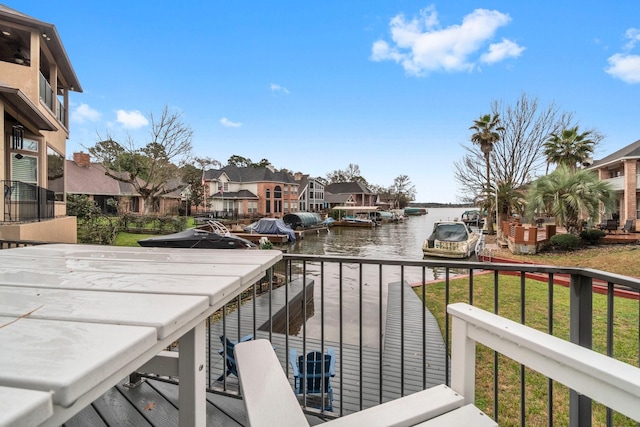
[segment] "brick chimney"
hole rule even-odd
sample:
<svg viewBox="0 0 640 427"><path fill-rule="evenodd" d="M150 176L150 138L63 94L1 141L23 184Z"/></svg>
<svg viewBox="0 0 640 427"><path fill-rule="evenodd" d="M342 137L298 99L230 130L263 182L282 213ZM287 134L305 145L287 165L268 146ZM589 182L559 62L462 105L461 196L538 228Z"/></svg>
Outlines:
<svg viewBox="0 0 640 427"><path fill-rule="evenodd" d="M78 166L88 168L90 165L90 154L81 152L77 152L73 154L73 159L74 161Z"/></svg>

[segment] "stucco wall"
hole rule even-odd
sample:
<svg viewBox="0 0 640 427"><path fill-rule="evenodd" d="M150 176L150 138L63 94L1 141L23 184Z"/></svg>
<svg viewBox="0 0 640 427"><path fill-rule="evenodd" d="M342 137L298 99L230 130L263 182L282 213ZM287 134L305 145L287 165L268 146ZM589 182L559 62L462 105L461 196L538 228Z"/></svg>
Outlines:
<svg viewBox="0 0 640 427"><path fill-rule="evenodd" d="M60 243L77 243L77 224L76 217L70 217L57 218L45 221L20 224L10 224L0 226L0 240L10 240L17 241L21 240Z"/></svg>

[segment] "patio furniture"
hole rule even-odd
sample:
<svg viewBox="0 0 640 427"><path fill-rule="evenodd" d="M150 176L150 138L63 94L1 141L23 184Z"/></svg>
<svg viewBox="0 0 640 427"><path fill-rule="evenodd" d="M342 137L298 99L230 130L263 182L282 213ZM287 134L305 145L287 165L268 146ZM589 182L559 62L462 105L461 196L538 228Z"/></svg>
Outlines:
<svg viewBox="0 0 640 427"><path fill-rule="evenodd" d="M634 226L634 220L632 219L627 219L625 222L624 227L623 225L622 230L624 233L628 233L631 232Z"/></svg>
<svg viewBox="0 0 640 427"><path fill-rule="evenodd" d="M93 245L55 244L0 250L0 342L4 343L0 357L0 408L9 403L11 411L0 410L0 425L25 425L60 426L132 372L150 372L162 375L179 375L179 426L205 426L206 422L206 356L205 321L224 304L262 277L282 256L281 251L261 251L255 255L236 255L237 251L106 247ZM179 341L179 352L162 352L175 341ZM166 371L157 371L157 366L166 366ZM10 395L8 403L3 401L6 394ZM26 394L12 391L26 389Z"/></svg>
<svg viewBox="0 0 640 427"><path fill-rule="evenodd" d="M333 391L330 382L330 378L335 376L335 351L329 347L324 355L319 351L314 351L308 352L306 356L297 354L297 349L290 349L289 361L292 368L292 372L295 382L294 390L299 399L305 396L310 400L318 400L318 404L314 405L313 403L309 405L325 409L323 410L333 411Z"/></svg>
<svg viewBox="0 0 640 427"><path fill-rule="evenodd" d="M237 377L238 376L236 363L234 355L234 348L238 341L232 341L227 338L223 335L221 335L220 340L224 348L218 350L218 352L225 360L226 369L223 374L218 377L217 381L221 381L227 376L231 374ZM240 342L248 341L253 339L253 334L248 334L240 339Z"/></svg>
<svg viewBox="0 0 640 427"><path fill-rule="evenodd" d="M293 427L310 426L275 353L268 340L260 339L238 344L235 351L243 399L249 423L253 427L270 427L276 425L280 427ZM465 403L464 397L445 385L440 385L326 422L323 426L331 427L350 426L384 427L388 426L455 426L494 427L498 425L473 405Z"/></svg>

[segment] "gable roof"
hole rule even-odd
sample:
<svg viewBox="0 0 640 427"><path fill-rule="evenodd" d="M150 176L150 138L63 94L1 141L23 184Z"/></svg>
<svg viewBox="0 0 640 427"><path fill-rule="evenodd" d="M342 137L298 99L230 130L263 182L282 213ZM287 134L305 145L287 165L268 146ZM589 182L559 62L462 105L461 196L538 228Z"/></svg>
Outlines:
<svg viewBox="0 0 640 427"><path fill-rule="evenodd" d="M81 166L71 160L66 160L66 192L70 194L104 195L115 196L137 196L139 195L131 184L121 182L110 177L105 174L105 168L100 164L92 163L87 167Z"/></svg>
<svg viewBox="0 0 640 427"><path fill-rule="evenodd" d="M343 182L341 183L337 183L329 184L325 186L325 191L334 194L374 194L367 186L360 182Z"/></svg>
<svg viewBox="0 0 640 427"><path fill-rule="evenodd" d="M224 174L226 174L230 181L235 182L247 183L252 182L275 182L297 184L297 183L289 173L277 171L273 171L266 167L240 167L229 165L219 169L205 171L205 180L218 180Z"/></svg>
<svg viewBox="0 0 640 427"><path fill-rule="evenodd" d="M604 166L610 163L624 159L635 158L640 158L640 139L607 156L602 159L595 161L589 168L595 168Z"/></svg>

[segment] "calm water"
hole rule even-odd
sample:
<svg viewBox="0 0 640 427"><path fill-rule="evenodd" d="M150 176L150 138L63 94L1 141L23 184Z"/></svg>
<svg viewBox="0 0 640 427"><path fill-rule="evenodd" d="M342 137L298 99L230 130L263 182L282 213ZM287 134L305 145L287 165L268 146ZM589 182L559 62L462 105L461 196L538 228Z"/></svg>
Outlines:
<svg viewBox="0 0 640 427"><path fill-rule="evenodd" d="M360 270L357 265L343 264L343 286L340 290L339 281L340 273L337 265L327 264L324 271L325 279L324 289L320 285L319 275L317 266L307 265L307 276L315 278L314 295L314 306L308 308L308 312L315 311L306 321L306 336L320 339L321 325L319 313L320 301L324 300L325 322L324 329L325 339L332 341L339 341L339 320L340 310L339 301L342 296L343 334L345 342L355 344L359 343L359 322L362 317L362 334L364 345L368 347L378 347L379 337L378 308L381 303L386 314L387 286L400 283L400 269L396 267L384 267L381 287L378 266L362 266L363 286L359 285ZM422 244L431 232L435 221L459 218L466 208L430 208L427 215L410 217L399 223L387 223L374 228L354 227L332 227L328 233L309 234L288 248L289 253L340 256L352 256L381 259L406 260L423 260ZM418 268L405 268L404 280L410 283L419 283L422 279L422 270ZM442 271L435 269L426 269L426 280L442 277ZM362 314L358 309L361 298L363 303Z"/></svg>

